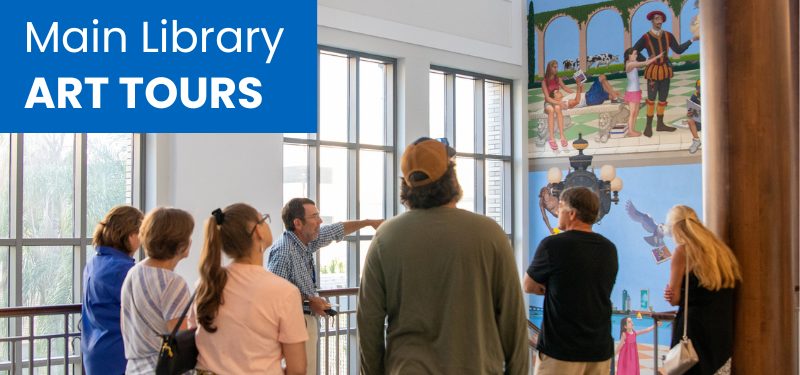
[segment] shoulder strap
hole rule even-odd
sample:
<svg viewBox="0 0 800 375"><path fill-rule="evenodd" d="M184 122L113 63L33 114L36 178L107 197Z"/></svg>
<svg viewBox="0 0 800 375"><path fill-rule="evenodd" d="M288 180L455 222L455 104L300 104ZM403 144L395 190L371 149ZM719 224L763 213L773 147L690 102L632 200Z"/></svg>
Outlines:
<svg viewBox="0 0 800 375"><path fill-rule="evenodd" d="M689 275L689 258L687 253L686 255L686 263L685 280L684 289L685 287L684 306L684 327L683 340L687 340L688 313L688 307Z"/></svg>
<svg viewBox="0 0 800 375"><path fill-rule="evenodd" d="M180 319L174 328L170 336L170 339L173 339L175 337L187 314L189 309L192 305L194 298L195 298L196 290L195 291L190 298L190 299Z"/></svg>

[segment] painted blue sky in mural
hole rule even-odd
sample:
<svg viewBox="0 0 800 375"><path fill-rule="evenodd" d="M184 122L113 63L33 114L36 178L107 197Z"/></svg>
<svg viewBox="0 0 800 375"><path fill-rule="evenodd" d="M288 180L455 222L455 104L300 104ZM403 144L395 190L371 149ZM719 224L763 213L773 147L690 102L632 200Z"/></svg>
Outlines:
<svg viewBox="0 0 800 375"><path fill-rule="evenodd" d="M650 214L657 223L663 223L670 208L677 204L685 204L695 209L701 216L702 204L702 176L700 163L690 165L661 166L628 168L617 168L617 174L624 182L619 204L614 205L599 225L594 226L594 230L614 242L618 250L619 270L616 284L612 293L612 302L618 309L622 307L622 292L626 289L631 297L632 307L638 310L640 305L640 291L648 288L650 295L650 304L657 312L677 309L663 300L663 290L668 283L671 260L657 264L651 252L653 248L643 238L651 235L638 223L630 219L625 209L625 203L630 199L639 211ZM539 190L547 184L547 171L529 173L530 201L530 237L531 261L540 241L550 234L541 216L538 194ZM543 297L531 295L530 306L542 306ZM675 249L675 244L672 238L664 236L664 241L671 252ZM548 215L551 225L557 225L557 219ZM569 165L565 159L564 166Z"/></svg>
<svg viewBox="0 0 800 375"><path fill-rule="evenodd" d="M606 10L595 15L588 26L587 35L587 52L589 56L605 53L619 55L620 63L624 52L623 29L623 23L619 14L611 10ZM559 62L559 69L563 69L562 62L567 59L578 59L579 42L578 28L573 20L563 17L553 21L545 32L545 57L546 61L555 60ZM633 16L632 29L632 44L651 28L651 23L646 20L646 14L654 10L660 10L669 16L669 9L665 3L655 1L643 5ZM577 0L533 0L534 9L536 13L582 5L597 3L597 1ZM689 27L692 18L699 13L699 9L695 9L694 1L690 0L686 2L681 12L681 43L693 37ZM694 54L699 53L699 43L695 43L683 54ZM671 19L663 24L663 29L672 32L672 27ZM535 49L539 48L537 39Z"/></svg>

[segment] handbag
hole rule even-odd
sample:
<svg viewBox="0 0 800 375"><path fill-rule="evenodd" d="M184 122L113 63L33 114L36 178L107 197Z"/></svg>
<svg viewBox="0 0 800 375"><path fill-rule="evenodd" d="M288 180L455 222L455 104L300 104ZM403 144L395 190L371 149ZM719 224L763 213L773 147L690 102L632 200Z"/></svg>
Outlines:
<svg viewBox="0 0 800 375"><path fill-rule="evenodd" d="M684 287L685 288L684 309L684 332L681 341L672 348L665 357L664 367L667 371L668 375L682 375L700 361L694 349L690 339L687 338L688 315L689 265L687 254L686 277Z"/></svg>
<svg viewBox="0 0 800 375"><path fill-rule="evenodd" d="M178 331L185 318L194 300L195 294L193 293L187 306L171 334L161 334L157 336L162 337L162 345L159 354L155 370L155 375L179 375L195 368L199 354L195 342L195 329L184 330Z"/></svg>

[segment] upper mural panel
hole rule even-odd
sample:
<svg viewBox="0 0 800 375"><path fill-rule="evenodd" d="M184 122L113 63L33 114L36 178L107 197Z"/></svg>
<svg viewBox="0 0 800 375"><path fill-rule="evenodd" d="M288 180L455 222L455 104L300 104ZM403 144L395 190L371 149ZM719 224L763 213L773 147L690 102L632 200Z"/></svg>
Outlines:
<svg viewBox="0 0 800 375"><path fill-rule="evenodd" d="M581 134L590 143L586 154L630 154L664 151L682 151L699 154L702 125L699 115L701 107L699 49L699 0L666 0L662 1L620 0L593 2L586 0L566 0L557 2L537 0L528 2L528 32L529 60L528 115L529 158L565 157L576 153L571 144Z"/></svg>

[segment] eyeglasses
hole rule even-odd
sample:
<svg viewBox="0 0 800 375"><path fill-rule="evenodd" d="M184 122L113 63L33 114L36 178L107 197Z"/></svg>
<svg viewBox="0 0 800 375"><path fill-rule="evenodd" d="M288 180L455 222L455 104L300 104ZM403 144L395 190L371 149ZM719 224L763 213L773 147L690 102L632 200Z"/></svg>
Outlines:
<svg viewBox="0 0 800 375"><path fill-rule="evenodd" d="M258 220L250 234L252 236L257 228L260 224L266 222L271 223L270 215L268 214L263 214L261 219L259 220Z"/></svg>
<svg viewBox="0 0 800 375"><path fill-rule="evenodd" d="M447 147L450 147L449 142L447 138L436 138L434 139L442 143Z"/></svg>
<svg viewBox="0 0 800 375"><path fill-rule="evenodd" d="M302 221L303 219L304 223L306 219L311 219L316 220L320 218L320 214L319 213L315 213L308 217L301 218Z"/></svg>

